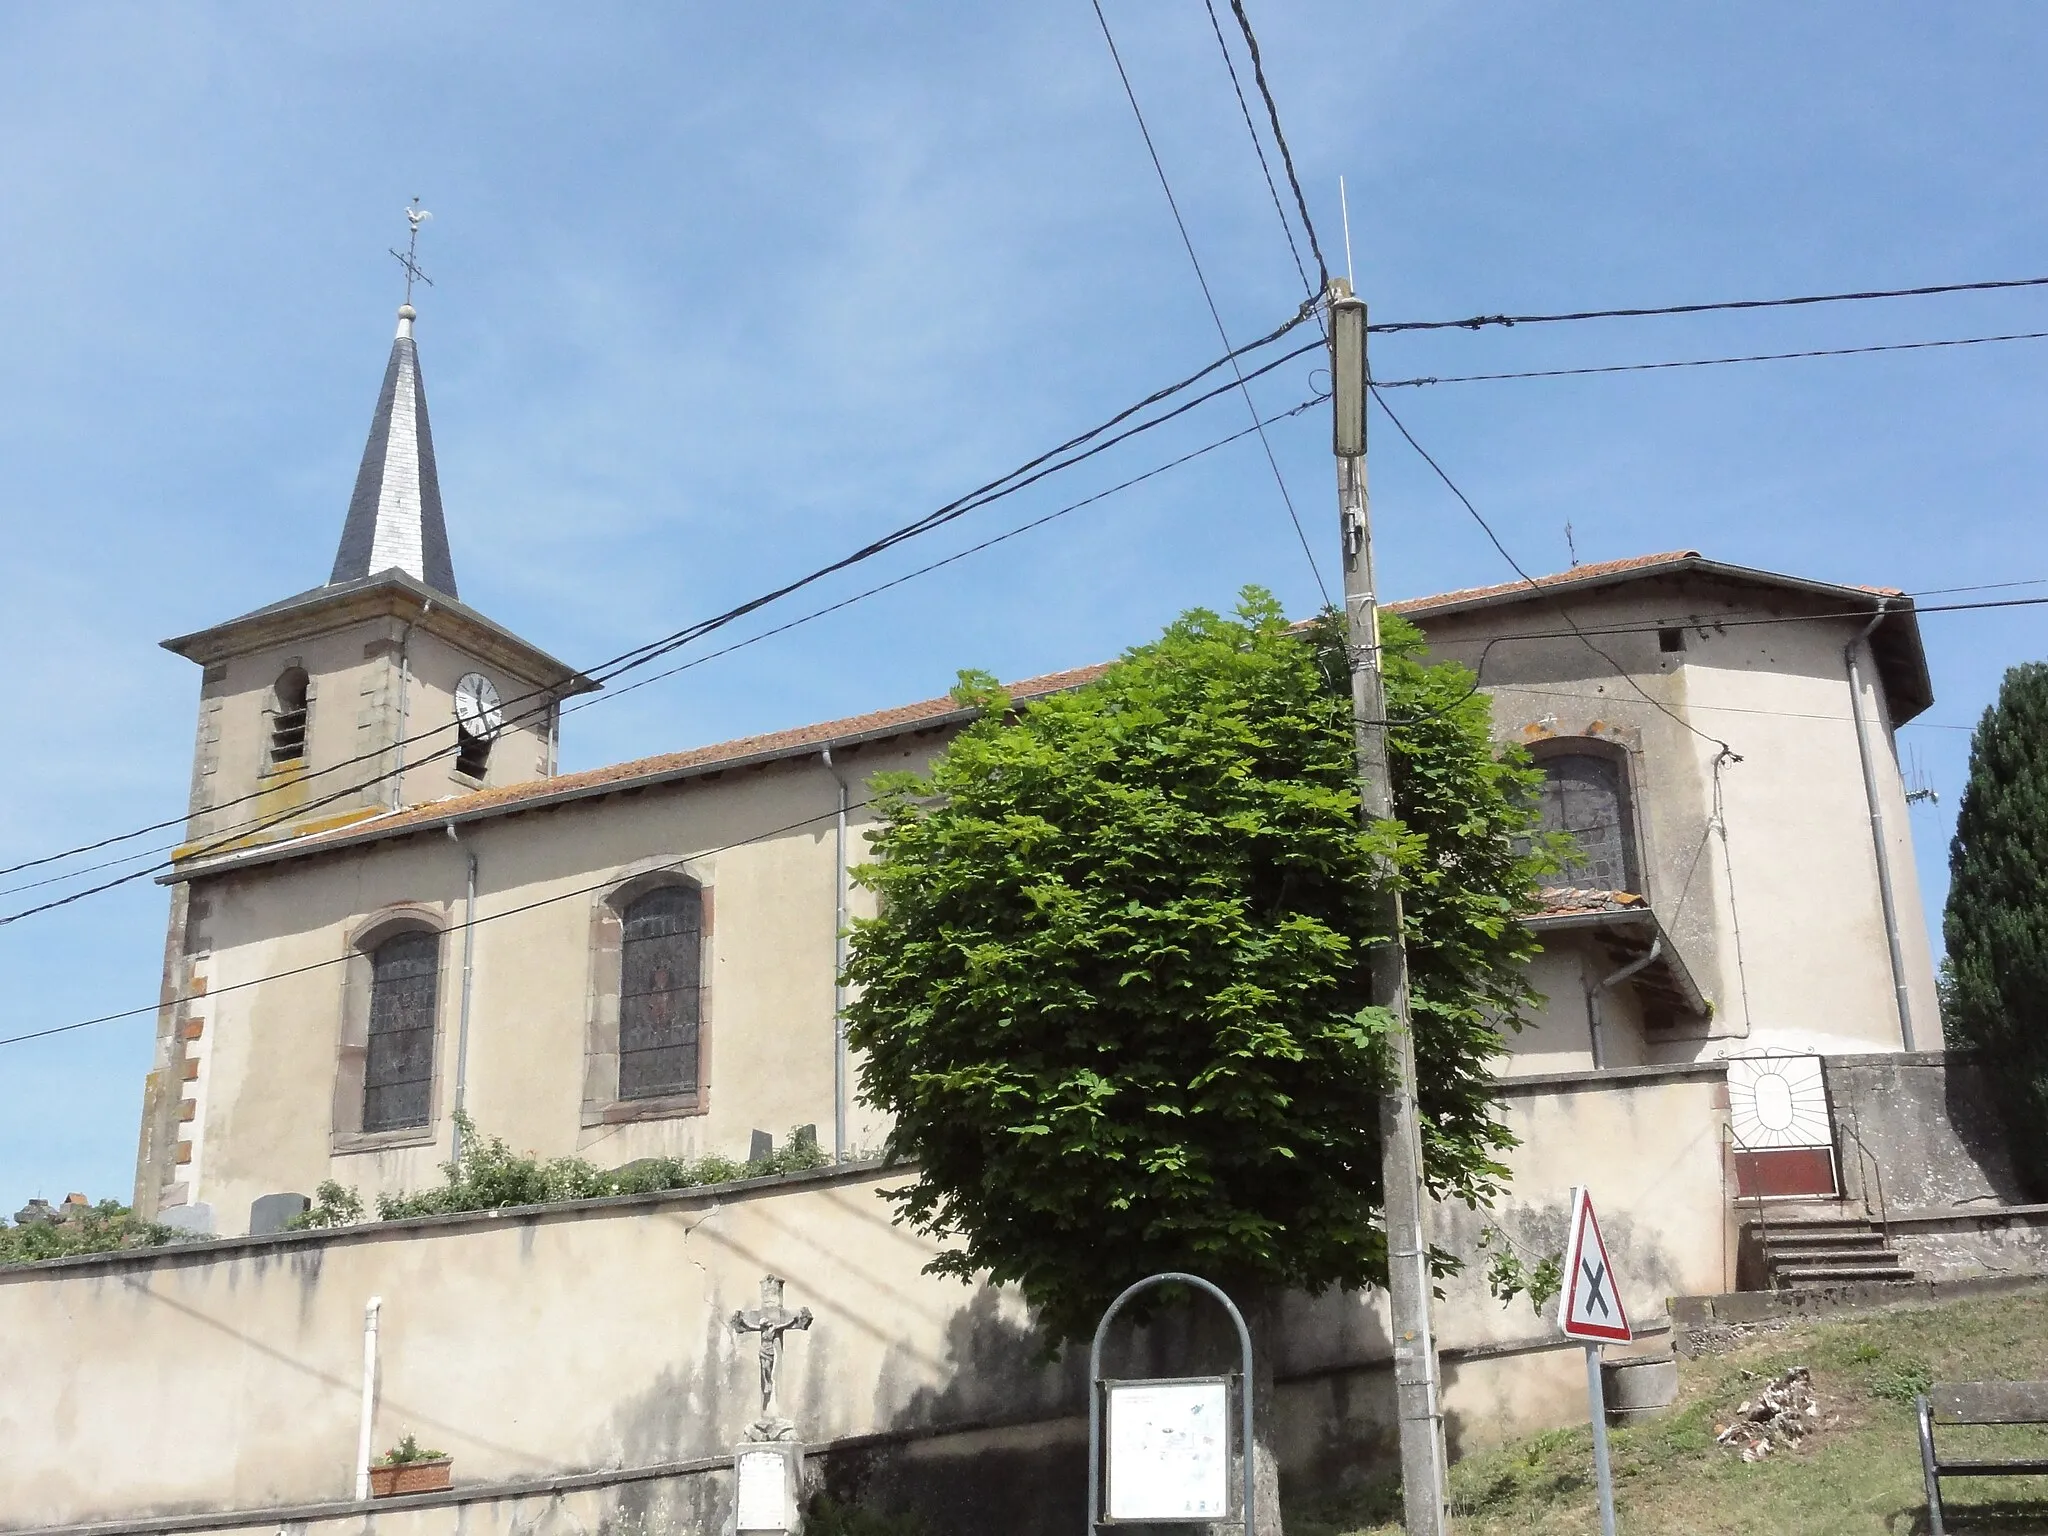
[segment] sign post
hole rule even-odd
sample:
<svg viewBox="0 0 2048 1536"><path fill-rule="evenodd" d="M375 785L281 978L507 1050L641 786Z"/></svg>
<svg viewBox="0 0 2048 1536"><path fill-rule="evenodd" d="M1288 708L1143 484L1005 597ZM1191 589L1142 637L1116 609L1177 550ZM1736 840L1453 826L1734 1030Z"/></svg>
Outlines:
<svg viewBox="0 0 2048 1536"><path fill-rule="evenodd" d="M1589 1399L1603 1536L1615 1536L1616 1528L1600 1354L1603 1342L1628 1343L1633 1336L1587 1189L1575 1186L1571 1191L1567 1242L1563 1259L1563 1288L1558 1312L1561 1332L1585 1345Z"/></svg>
<svg viewBox="0 0 2048 1536"><path fill-rule="evenodd" d="M1113 1301L1098 1326L1090 1353L1089 1483L1088 1533L1092 1536L1103 1526L1127 1522L1242 1524L1244 1536L1253 1536L1255 1498L1252 1345L1243 1316L1227 1294L1207 1279L1170 1271L1134 1283ZM1130 1299L1151 1287L1176 1282L1209 1294L1229 1313L1240 1343L1239 1414L1234 1436L1229 1413L1230 1377L1220 1376L1113 1381L1101 1377L1102 1346L1112 1321ZM1237 1441L1239 1486L1233 1501L1230 1474L1232 1439Z"/></svg>

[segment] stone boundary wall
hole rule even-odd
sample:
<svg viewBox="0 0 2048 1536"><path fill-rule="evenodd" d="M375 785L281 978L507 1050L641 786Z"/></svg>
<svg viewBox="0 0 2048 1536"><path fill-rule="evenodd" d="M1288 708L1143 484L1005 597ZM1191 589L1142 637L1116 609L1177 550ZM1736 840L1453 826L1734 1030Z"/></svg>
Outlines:
<svg viewBox="0 0 2048 1536"><path fill-rule="evenodd" d="M2001 1118L1993 1105L1986 1076L1990 1068L1970 1053L1936 1051L1823 1057L1823 1069L1836 1126L1837 1154L1844 1198L1861 1203L1870 1214L1980 1205L2018 1204L2026 1198L2013 1171Z"/></svg>
<svg viewBox="0 0 2048 1536"><path fill-rule="evenodd" d="M222 1529L234 1513L329 1507L348 1530L359 1412L363 1305L381 1297L380 1386L373 1442L379 1452L409 1433L451 1454L466 1532L525 1529L536 1499L558 1499L588 1531L625 1518L641 1495L600 1490L668 1484L665 1529L715 1531L726 1479L712 1472L757 1408L753 1352L727 1326L772 1271L818 1322L788 1343L781 1394L835 1492L924 1509L938 1529L1065 1536L1078 1509L1085 1364L1073 1350L1049 1362L1015 1293L924 1275L933 1247L893 1223L882 1193L906 1173L864 1163L710 1188L96 1255L0 1270L0 1335L11 1347L0 1407L0 1532L124 1523L134 1529ZM1664 1295L1723 1289L1728 1282L1724 1087L1713 1072L1662 1069L1509 1085L1505 1114L1519 1135L1513 1196L1493 1218L1534 1246L1561 1222L1566 1188L1593 1167L1618 1278L1643 1323L1654 1324ZM1384 1468L1393 1441L1384 1299L1362 1291L1288 1300L1276 1352L1284 1475L1296 1490L1324 1491ZM1583 1417L1581 1369L1525 1301L1503 1307L1470 1275L1450 1282L1437 1314L1451 1443L1472 1448ZM1168 1319L1127 1339L1110 1367L1122 1376L1209 1370L1215 1339ZM379 1503L375 1529L411 1536L456 1528L432 1501L410 1513ZM1436 1212L1436 1241L1468 1255L1479 1218L1457 1206Z"/></svg>

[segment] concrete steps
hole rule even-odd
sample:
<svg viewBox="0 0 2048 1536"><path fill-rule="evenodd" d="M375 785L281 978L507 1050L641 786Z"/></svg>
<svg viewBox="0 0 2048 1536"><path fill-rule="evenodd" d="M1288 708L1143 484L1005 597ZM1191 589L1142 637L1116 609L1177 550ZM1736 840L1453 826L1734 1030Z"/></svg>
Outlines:
<svg viewBox="0 0 2048 1536"><path fill-rule="evenodd" d="M1799 1289L1850 1283L1912 1281L1914 1274L1887 1245L1884 1235L1869 1220L1830 1213L1745 1222L1745 1237L1764 1258L1766 1289Z"/></svg>

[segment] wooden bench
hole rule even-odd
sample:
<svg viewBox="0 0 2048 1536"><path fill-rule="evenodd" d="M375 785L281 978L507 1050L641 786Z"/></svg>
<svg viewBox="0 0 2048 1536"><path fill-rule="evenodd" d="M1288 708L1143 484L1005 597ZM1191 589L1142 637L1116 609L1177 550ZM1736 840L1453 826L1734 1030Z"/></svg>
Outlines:
<svg viewBox="0 0 2048 1536"><path fill-rule="evenodd" d="M1935 1445L1935 1426L2048 1425L2048 1382L1981 1382L1977 1383L1934 1383L1916 1403L1931 1536L1946 1536L1939 1482L1945 1477L2048 1475L2048 1456L1944 1460Z"/></svg>

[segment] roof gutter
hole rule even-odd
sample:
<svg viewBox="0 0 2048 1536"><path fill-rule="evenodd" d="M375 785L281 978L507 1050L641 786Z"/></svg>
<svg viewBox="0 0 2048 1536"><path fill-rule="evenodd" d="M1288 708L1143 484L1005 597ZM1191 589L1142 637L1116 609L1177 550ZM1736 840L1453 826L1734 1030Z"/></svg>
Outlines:
<svg viewBox="0 0 2048 1536"><path fill-rule="evenodd" d="M1874 850L1883 922L1887 941L1903 1049L1913 1053L1917 1048L1904 962L1890 855L1868 723L1864 709L1860 654L1870 637L1891 613L1890 599L1880 599L1877 613L1870 622L1845 648L1844 652L1851 707Z"/></svg>

